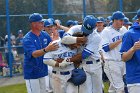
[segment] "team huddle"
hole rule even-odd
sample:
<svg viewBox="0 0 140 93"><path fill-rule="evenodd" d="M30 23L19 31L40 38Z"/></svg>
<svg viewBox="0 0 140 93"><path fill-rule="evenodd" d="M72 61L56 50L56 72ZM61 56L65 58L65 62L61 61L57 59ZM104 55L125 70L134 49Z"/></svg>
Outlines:
<svg viewBox="0 0 140 93"><path fill-rule="evenodd" d="M139 65L140 59L140 40L139 42L140 36L140 9L139 9L136 16L136 20L133 24L129 22L125 16L123 12L119 11L114 12L110 18L111 21L105 27L104 21L102 17L98 17L96 18L92 15L87 15L83 20L82 24L77 24L71 21L68 22L68 27L62 26L60 20L55 20L51 18L47 19L43 19L42 15L38 13L34 13L29 16L29 20L31 29L24 37L23 41L24 55L24 77L26 82L27 92L30 93L104 93L104 87L103 80L102 76L104 71L109 80L110 84L108 91L110 93L138 93L140 90L140 63ZM124 25L126 19L128 21Z"/></svg>

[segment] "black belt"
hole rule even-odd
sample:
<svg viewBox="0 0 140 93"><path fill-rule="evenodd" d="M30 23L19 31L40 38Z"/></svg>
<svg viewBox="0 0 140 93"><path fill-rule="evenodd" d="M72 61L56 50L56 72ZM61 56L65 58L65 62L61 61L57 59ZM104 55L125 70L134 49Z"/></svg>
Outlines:
<svg viewBox="0 0 140 93"><path fill-rule="evenodd" d="M71 73L68 71L62 71L64 72L59 72L59 74L64 75L69 75ZM57 71L52 71L52 73L57 74Z"/></svg>
<svg viewBox="0 0 140 93"><path fill-rule="evenodd" d="M86 64L93 64L93 61L86 61ZM100 62L100 59L99 59L97 60L96 61L96 62Z"/></svg>

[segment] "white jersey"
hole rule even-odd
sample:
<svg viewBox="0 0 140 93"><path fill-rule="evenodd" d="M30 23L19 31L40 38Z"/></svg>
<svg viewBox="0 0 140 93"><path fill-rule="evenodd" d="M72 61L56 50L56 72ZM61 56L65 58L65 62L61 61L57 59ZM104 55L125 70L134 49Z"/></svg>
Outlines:
<svg viewBox="0 0 140 93"><path fill-rule="evenodd" d="M96 59L94 60L100 59L99 48L99 42L101 41L101 37L99 35L96 31L92 31L94 32L89 35L88 35L87 39L88 37L88 42L87 40L86 45L84 49L84 50L91 54L91 58ZM67 33L66 34L66 35L70 35L71 37L74 33L81 32L83 31L81 29L82 25L77 25L72 27L71 27Z"/></svg>
<svg viewBox="0 0 140 93"><path fill-rule="evenodd" d="M74 57L72 56L76 55L77 51L76 50L72 50L64 45L62 43L61 45L61 40L57 40L53 42L57 42L59 45L59 46L58 50L49 52L44 55L44 57L43 61L46 61L52 59L54 60L58 58L62 58L62 59ZM75 69L74 68L74 66L72 62L70 65L69 65L65 68L53 67L53 70L56 71L67 71Z"/></svg>
<svg viewBox="0 0 140 93"><path fill-rule="evenodd" d="M116 30L111 26L107 27L106 27L101 34L102 40L102 44L101 42L102 46L103 47L110 44L111 43L115 42L120 39L121 39L124 34L127 30L125 27L120 28L120 30L118 31ZM121 55L119 51L121 46L121 42L118 46L111 50L107 52L103 52L104 58L107 60L121 61Z"/></svg>
<svg viewBox="0 0 140 93"><path fill-rule="evenodd" d="M73 34L78 32L82 32L81 27L82 29L82 25L76 25L74 26L73 26L69 29L67 33L64 34L69 35L73 35Z"/></svg>

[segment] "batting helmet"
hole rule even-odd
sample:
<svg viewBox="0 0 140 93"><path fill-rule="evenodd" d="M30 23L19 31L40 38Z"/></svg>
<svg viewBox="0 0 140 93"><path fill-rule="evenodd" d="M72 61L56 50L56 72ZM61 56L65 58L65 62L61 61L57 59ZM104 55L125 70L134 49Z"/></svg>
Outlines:
<svg viewBox="0 0 140 93"><path fill-rule="evenodd" d="M125 16L123 12L119 11L117 11L113 13L112 16L112 20L115 20L113 19L118 20L124 20Z"/></svg>
<svg viewBox="0 0 140 93"><path fill-rule="evenodd" d="M88 35L92 33L94 28L96 27L96 23L97 21L95 17L91 15L88 15L84 18L83 23L81 30L84 31L82 32Z"/></svg>
<svg viewBox="0 0 140 93"><path fill-rule="evenodd" d="M67 81L72 83L76 86L83 84L86 80L86 74L84 70L82 69L78 69L80 68L72 70L72 75L70 79Z"/></svg>

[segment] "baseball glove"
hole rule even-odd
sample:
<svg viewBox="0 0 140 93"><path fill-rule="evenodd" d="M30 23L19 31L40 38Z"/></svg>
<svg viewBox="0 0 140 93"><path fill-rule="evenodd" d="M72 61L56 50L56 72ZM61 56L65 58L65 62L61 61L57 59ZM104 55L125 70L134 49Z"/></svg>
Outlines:
<svg viewBox="0 0 140 93"><path fill-rule="evenodd" d="M78 86L82 84L86 81L86 74L84 70L79 68L74 68L76 69L72 70L72 75L70 79L67 81L72 83L76 86Z"/></svg>

